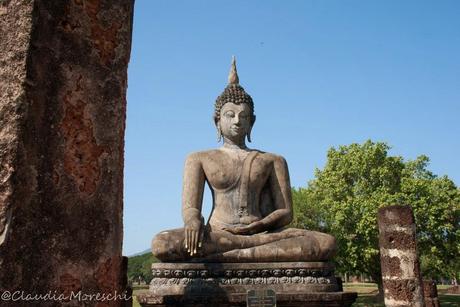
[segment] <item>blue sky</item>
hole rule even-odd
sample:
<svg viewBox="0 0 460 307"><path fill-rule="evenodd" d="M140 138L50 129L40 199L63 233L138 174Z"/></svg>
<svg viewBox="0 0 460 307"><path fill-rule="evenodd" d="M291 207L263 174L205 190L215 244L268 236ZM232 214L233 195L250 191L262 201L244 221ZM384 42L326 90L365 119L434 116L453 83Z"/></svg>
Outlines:
<svg viewBox="0 0 460 307"><path fill-rule="evenodd" d="M214 101L225 87L232 54L236 56L240 83L253 98L257 117L249 146L283 155L288 161L292 185L296 187L306 186L307 181L313 178L315 168L324 166L327 151L330 147L368 140L385 141L392 146L391 154L413 159L423 153L431 158L430 170L439 175L447 175L460 186L460 1L309 1L253 0L214 1L136 0L135 7L132 52L129 67L127 128L126 132L124 210L124 254L128 255L147 249L155 233L166 229L182 227L181 212L181 187L184 159L189 152L218 147L212 118ZM210 210L210 198L207 192L204 207L205 216Z"/></svg>

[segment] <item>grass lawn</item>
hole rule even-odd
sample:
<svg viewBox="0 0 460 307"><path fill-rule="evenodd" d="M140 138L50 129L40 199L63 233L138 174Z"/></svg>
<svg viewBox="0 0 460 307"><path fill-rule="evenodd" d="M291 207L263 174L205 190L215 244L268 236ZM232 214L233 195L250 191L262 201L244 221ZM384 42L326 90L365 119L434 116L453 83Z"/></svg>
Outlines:
<svg viewBox="0 0 460 307"><path fill-rule="evenodd" d="M353 307L384 307L383 302L377 302L376 297L377 292L377 288L376 284L370 283L344 283L344 291L349 292L358 292L358 298ZM446 307L460 307L460 295L443 294L443 291L449 287L440 285L438 289L439 298L441 306ZM138 292L146 289L146 286L140 287L133 286L133 307L141 307L137 301L135 296Z"/></svg>
<svg viewBox="0 0 460 307"><path fill-rule="evenodd" d="M133 298L133 302L132 306L135 307L140 307L140 305L137 300L135 296Z"/></svg>
<svg viewBox="0 0 460 307"><path fill-rule="evenodd" d="M349 292L358 292L358 299L353 306L360 307L384 307L383 302L378 302L376 297L377 291L377 285L372 283L344 283L344 291ZM451 286L438 285L438 296L441 306L446 307L460 307L460 295L443 294L444 290Z"/></svg>

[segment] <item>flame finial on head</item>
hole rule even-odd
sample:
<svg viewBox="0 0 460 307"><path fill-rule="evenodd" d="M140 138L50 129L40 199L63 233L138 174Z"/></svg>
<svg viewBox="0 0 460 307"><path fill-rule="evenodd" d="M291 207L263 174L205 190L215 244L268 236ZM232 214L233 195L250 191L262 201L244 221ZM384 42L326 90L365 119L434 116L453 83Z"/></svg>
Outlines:
<svg viewBox="0 0 460 307"><path fill-rule="evenodd" d="M228 84L234 84L238 85L239 83L239 78L237 73L236 62L235 56L232 57L232 62L228 78Z"/></svg>
<svg viewBox="0 0 460 307"><path fill-rule="evenodd" d="M251 128L254 123L256 117L254 113L254 104L252 99L250 95L246 93L243 87L239 85L239 80L237 72L236 63L235 57L233 55L230 71L228 78L228 84L222 93L217 98L215 103L214 120L218 128L218 140L222 139L221 138L221 132L219 127L219 123L221 115L221 110L225 103L231 103L239 105L242 104L246 104L249 106L251 115ZM250 130L247 135L248 141L251 143Z"/></svg>

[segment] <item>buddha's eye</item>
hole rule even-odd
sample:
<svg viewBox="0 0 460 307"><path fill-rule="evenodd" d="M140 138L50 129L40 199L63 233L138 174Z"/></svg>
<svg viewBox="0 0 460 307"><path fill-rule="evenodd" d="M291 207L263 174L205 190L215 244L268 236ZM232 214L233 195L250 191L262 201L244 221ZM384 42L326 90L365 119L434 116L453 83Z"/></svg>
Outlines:
<svg viewBox="0 0 460 307"><path fill-rule="evenodd" d="M235 116L234 112L230 111L227 112L223 115L228 118L233 118Z"/></svg>

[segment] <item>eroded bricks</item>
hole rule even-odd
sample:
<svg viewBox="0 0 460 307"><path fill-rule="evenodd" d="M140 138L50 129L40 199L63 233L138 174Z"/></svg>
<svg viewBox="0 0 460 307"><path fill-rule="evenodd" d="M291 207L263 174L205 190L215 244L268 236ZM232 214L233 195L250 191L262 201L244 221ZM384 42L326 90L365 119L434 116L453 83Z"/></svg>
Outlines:
<svg viewBox="0 0 460 307"><path fill-rule="evenodd" d="M420 276L420 272L419 263L416 246L416 235L415 222L412 210L409 206L391 206L380 208L378 212L379 238L381 261L382 276L384 289L385 304L387 307L400 306L424 306L423 291Z"/></svg>

